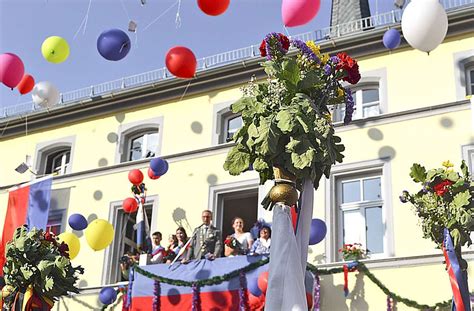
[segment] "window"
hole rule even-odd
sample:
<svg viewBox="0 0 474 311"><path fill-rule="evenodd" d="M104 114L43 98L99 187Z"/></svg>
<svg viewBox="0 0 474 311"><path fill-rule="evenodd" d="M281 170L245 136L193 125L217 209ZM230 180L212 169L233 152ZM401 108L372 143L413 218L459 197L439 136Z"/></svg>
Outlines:
<svg viewBox="0 0 474 311"><path fill-rule="evenodd" d="M236 217L241 217L244 221L244 231L248 232L257 220L257 214L259 205L258 198L258 188L246 190L225 193L218 195L218 204L215 222L217 227L221 229L222 236L225 237L234 233L232 226L232 220Z"/></svg>
<svg viewBox="0 0 474 311"><path fill-rule="evenodd" d="M55 234L56 235L58 235L63 232L62 228L64 212L66 210L57 210L55 211L50 211L47 222L46 228L46 232L51 232Z"/></svg>
<svg viewBox="0 0 474 311"><path fill-rule="evenodd" d="M113 142L117 142L116 152L115 163L121 163L159 156L161 151L161 146L163 127L163 116L151 119L145 120L120 125L117 132L118 140L110 140Z"/></svg>
<svg viewBox="0 0 474 311"><path fill-rule="evenodd" d="M64 175L69 164L70 160L71 150L69 146L65 148L61 148L58 150L51 151L46 157L46 163L45 167L44 174L53 174Z"/></svg>
<svg viewBox="0 0 474 311"><path fill-rule="evenodd" d="M384 204L382 194L382 175L378 172L366 175L346 177L338 179L336 184L337 190L337 206L339 217L339 248L344 244L362 243L363 247L369 250L372 257L377 254L384 253L384 230L382 210Z"/></svg>
<svg viewBox="0 0 474 311"><path fill-rule="evenodd" d="M229 142L232 141L233 136L242 126L243 125L243 121L241 115L232 114L225 118L224 119L224 126L223 137L226 137L225 142Z"/></svg>
<svg viewBox="0 0 474 311"><path fill-rule="evenodd" d="M469 172L471 175L471 179L474 175L474 145L465 145L463 146L462 147L462 157L468 167Z"/></svg>
<svg viewBox="0 0 474 311"><path fill-rule="evenodd" d="M71 173L72 171L73 156L74 152L75 137L71 136L54 140L52 141L37 143L33 167L36 172L41 175L51 174L56 175L62 175Z"/></svg>
<svg viewBox="0 0 474 311"><path fill-rule="evenodd" d="M474 64L469 64L471 65L466 66L466 95L474 95Z"/></svg>
<svg viewBox="0 0 474 311"><path fill-rule="evenodd" d="M153 131L145 131L138 133L134 133L129 136L127 144L127 161L132 161L151 157L155 157L156 151L158 147L159 136L157 130Z"/></svg>
<svg viewBox="0 0 474 311"><path fill-rule="evenodd" d="M381 114L380 105L380 97L378 84L371 85L367 85L361 88L353 90L354 108L353 119L360 119L375 116ZM344 120L345 110L345 104L342 104L334 109L333 118L334 122L339 122Z"/></svg>
<svg viewBox="0 0 474 311"><path fill-rule="evenodd" d="M113 218L111 221L115 229L115 235L113 240L111 246L106 249L105 263L104 270L105 284L115 283L120 281L124 281L120 268L120 260L122 256L128 252L135 252L137 248L136 237L137 239L137 232L135 228L137 212L129 214L124 212L120 203L113 205ZM148 198L144 206L147 217L148 224L150 228L150 235L152 232L152 222L154 211L153 201Z"/></svg>

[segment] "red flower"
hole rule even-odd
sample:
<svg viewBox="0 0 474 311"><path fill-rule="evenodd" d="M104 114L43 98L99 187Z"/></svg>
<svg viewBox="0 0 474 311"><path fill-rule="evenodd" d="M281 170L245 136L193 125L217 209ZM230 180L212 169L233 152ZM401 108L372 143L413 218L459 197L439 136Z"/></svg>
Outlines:
<svg viewBox="0 0 474 311"><path fill-rule="evenodd" d="M339 62L336 66L336 70L342 69L345 73L345 76L341 79L348 82L352 84L356 84L360 79L361 77L359 71L359 67L356 60L353 59L344 52L340 53L338 53L337 56L339 58Z"/></svg>
<svg viewBox="0 0 474 311"><path fill-rule="evenodd" d="M58 250L62 256L63 256L69 259L70 258L69 255L69 249L67 244L63 242L59 245L58 246Z"/></svg>
<svg viewBox="0 0 474 311"><path fill-rule="evenodd" d="M259 48L261 56L264 57L267 55L266 50L266 44L265 40L262 40L261 44Z"/></svg>
<svg viewBox="0 0 474 311"><path fill-rule="evenodd" d="M454 183L449 180L443 180L443 181L437 184L433 187L434 189L434 190L438 196L443 196L448 190L448 186L452 185Z"/></svg>
<svg viewBox="0 0 474 311"><path fill-rule="evenodd" d="M277 34L278 37L277 38L285 52L289 50L290 44L289 38L284 35L280 33ZM261 43L259 48L261 56L263 57L267 56L266 45L266 39L263 39Z"/></svg>
<svg viewBox="0 0 474 311"><path fill-rule="evenodd" d="M44 240L56 244L56 240L55 236L53 232L48 231L44 233Z"/></svg>

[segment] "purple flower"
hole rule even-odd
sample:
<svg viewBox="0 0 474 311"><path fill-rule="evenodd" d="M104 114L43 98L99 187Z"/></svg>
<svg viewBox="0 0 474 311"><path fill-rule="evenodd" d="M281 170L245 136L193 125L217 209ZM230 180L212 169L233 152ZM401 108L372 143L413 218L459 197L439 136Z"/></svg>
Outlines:
<svg viewBox="0 0 474 311"><path fill-rule="evenodd" d="M291 42L292 45L301 51L303 55L305 55L311 60L317 63L320 63L320 60L316 55L303 41L296 39L292 39Z"/></svg>
<svg viewBox="0 0 474 311"><path fill-rule="evenodd" d="M346 87L345 89L346 93L346 103L345 112L344 123L345 125L349 124L352 120L352 116L354 111L354 102L351 89Z"/></svg>
<svg viewBox="0 0 474 311"><path fill-rule="evenodd" d="M332 69L330 65L328 64L326 64L323 68L326 75L330 75L332 73Z"/></svg>
<svg viewBox="0 0 474 311"><path fill-rule="evenodd" d="M263 48L265 51L266 57L269 61L279 56L284 55L288 52L289 45L289 41L287 37L282 34L273 32L266 35L260 47L261 53Z"/></svg>
<svg viewBox="0 0 474 311"><path fill-rule="evenodd" d="M334 64L338 64L340 61L339 57L335 56L331 56L333 57L330 57L330 61Z"/></svg>

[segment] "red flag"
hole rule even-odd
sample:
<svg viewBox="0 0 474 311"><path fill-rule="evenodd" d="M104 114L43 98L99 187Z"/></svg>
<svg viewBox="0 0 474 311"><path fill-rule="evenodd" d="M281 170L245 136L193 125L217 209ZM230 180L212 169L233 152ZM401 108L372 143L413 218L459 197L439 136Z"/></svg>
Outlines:
<svg viewBox="0 0 474 311"><path fill-rule="evenodd" d="M3 275L3 267L5 263L6 259L5 257L6 245L13 237L16 228L26 223L27 214L28 206L28 201L29 187L23 187L9 193L8 205L3 230L2 238L0 244L0 275Z"/></svg>

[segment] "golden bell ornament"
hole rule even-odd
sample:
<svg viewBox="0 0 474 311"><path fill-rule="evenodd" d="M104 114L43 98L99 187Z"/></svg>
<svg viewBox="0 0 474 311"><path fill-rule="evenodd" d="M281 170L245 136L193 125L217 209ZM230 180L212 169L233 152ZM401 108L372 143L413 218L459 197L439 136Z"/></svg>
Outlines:
<svg viewBox="0 0 474 311"><path fill-rule="evenodd" d="M281 202L289 206L296 204L298 197L298 193L295 187L296 176L281 168L275 167L273 168L276 185L271 188L269 195L270 200L274 203Z"/></svg>

